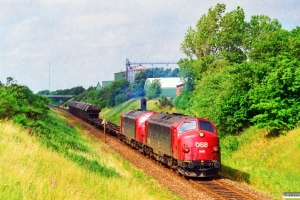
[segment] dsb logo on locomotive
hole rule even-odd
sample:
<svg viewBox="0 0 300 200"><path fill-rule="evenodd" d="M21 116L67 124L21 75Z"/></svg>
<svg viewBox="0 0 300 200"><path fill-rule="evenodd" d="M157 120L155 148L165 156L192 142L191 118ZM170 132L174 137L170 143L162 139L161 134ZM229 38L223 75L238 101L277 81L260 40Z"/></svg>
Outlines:
<svg viewBox="0 0 300 200"><path fill-rule="evenodd" d="M196 142L195 144L197 148L200 147L204 147L204 148L208 147L208 143L206 142Z"/></svg>

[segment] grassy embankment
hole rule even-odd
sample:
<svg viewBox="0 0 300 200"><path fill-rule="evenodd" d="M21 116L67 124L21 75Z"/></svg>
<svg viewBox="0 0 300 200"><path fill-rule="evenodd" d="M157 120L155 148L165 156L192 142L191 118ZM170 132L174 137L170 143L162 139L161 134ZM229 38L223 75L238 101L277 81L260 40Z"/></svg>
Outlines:
<svg viewBox="0 0 300 200"><path fill-rule="evenodd" d="M250 128L233 140L234 137L221 139L222 146L228 146L230 141L237 141L239 145L235 151L231 152L223 148L222 154L223 156L222 160L224 165L228 167L223 167L223 174L237 180L248 183L255 189L268 193L275 199L281 199L283 192L300 192L300 142L300 128L291 131L284 135L274 138L267 137L267 131L254 128Z"/></svg>
<svg viewBox="0 0 300 200"><path fill-rule="evenodd" d="M300 192L300 158L300 128L294 130L289 132L284 136L273 138L267 137L267 131L253 127L251 127L238 136L229 136L221 138L222 156L222 175L229 177L234 180L249 184L252 188L266 193L270 195L275 199L281 199L282 193L285 192ZM101 119L102 117L119 125L119 114L127 110L140 108L140 101L135 99L127 102L112 109L105 109L101 114ZM152 100L147 102L147 110L160 111L154 100ZM163 112L179 112L174 109L169 111L168 108L164 108Z"/></svg>
<svg viewBox="0 0 300 200"><path fill-rule="evenodd" d="M57 113L52 113L50 118L47 119L44 126L39 133L30 132L21 128L10 121L0 121L0 199L90 199L123 199L180 199L180 198L162 187L154 180L141 172L117 154L110 151L109 147L102 143L92 136L81 126L72 122L64 115L65 120L69 121L67 125L65 121L58 119ZM41 132L43 129L48 131L47 135Z"/></svg>

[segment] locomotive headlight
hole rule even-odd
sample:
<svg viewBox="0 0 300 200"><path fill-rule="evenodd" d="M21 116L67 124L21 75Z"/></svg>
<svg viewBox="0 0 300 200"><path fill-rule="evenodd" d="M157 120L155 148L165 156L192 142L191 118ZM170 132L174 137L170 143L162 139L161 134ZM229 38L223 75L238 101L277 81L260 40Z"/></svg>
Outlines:
<svg viewBox="0 0 300 200"><path fill-rule="evenodd" d="M199 135L200 137L204 137L204 133L202 132L200 132Z"/></svg>
<svg viewBox="0 0 300 200"><path fill-rule="evenodd" d="M183 152L185 153L189 153L190 151L191 150L187 147L183 147Z"/></svg>
<svg viewBox="0 0 300 200"><path fill-rule="evenodd" d="M219 147L218 146L214 146L213 149L213 151L217 152L218 150L219 152Z"/></svg>
<svg viewBox="0 0 300 200"><path fill-rule="evenodd" d="M216 161L215 163L214 161L214 167L216 168L220 168L221 165L220 162Z"/></svg>

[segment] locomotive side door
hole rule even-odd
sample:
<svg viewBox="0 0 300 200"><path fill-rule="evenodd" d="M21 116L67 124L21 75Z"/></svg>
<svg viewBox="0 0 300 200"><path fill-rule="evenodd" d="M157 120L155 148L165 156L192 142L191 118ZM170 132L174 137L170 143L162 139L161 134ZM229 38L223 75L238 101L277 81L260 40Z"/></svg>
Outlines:
<svg viewBox="0 0 300 200"><path fill-rule="evenodd" d="M171 129L171 145L172 157L176 159L178 158L178 149L177 134L178 136L176 128L172 126Z"/></svg>

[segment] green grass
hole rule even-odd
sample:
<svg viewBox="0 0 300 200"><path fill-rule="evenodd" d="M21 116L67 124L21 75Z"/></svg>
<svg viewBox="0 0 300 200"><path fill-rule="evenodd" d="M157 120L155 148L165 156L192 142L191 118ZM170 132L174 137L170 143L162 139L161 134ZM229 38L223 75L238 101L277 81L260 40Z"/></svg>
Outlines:
<svg viewBox="0 0 300 200"><path fill-rule="evenodd" d="M97 172L101 175L110 177L111 176L116 176L118 175L113 169L105 167L104 163L99 162L94 158L88 158L84 155L89 151L88 142L83 138L82 134L75 129L75 127L64 121L59 118L57 113L53 112L43 118L43 123L35 130L41 141L44 145L59 153L67 158L71 160L78 165L83 167L93 172Z"/></svg>
<svg viewBox="0 0 300 200"><path fill-rule="evenodd" d="M300 156L299 152L300 140L299 133L300 135L300 128L291 131L286 135L274 138L267 137L267 131L253 128L247 130L239 136L235 137L238 142L238 148L234 151L230 151L224 147L224 152L222 148L222 163L225 165L223 175L228 176L236 180L248 183L254 188L269 194L275 199L281 199L282 193L285 192L292 192L299 191L300 181ZM229 137L221 139L222 144L228 143L228 140L233 140Z"/></svg>
<svg viewBox="0 0 300 200"><path fill-rule="evenodd" d="M100 142L86 130L81 126L71 121L65 116L61 116L56 113L52 112L49 118L43 118L43 124L39 129L33 130L27 130L16 125L9 121L0 121L0 199L99 199L107 200L114 199L123 199L127 200L136 199L182 199L168 190L162 187L152 178L144 174L119 155L111 151L109 147L105 144ZM63 120L58 117L64 118Z"/></svg>

